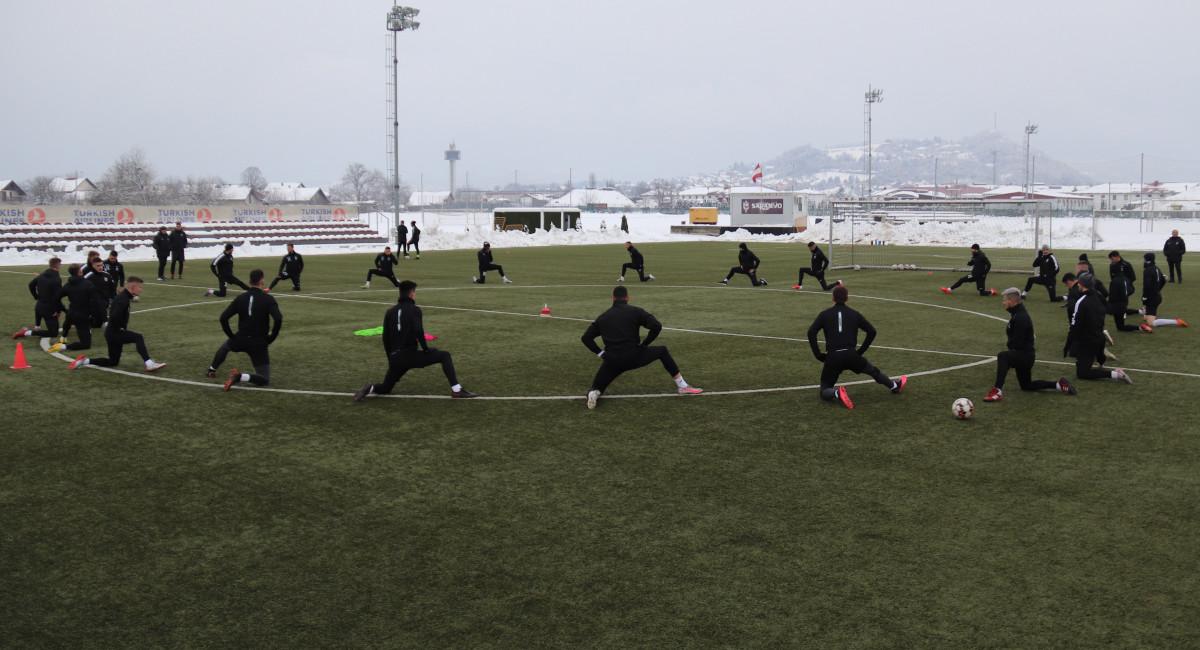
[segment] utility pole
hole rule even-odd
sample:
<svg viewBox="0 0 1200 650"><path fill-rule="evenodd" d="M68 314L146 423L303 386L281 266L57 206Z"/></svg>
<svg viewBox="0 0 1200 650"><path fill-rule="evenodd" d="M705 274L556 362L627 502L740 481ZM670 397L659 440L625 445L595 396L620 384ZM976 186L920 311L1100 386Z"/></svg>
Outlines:
<svg viewBox="0 0 1200 650"><path fill-rule="evenodd" d="M992 184L993 190L997 185L997 151L993 149L992 154Z"/></svg>

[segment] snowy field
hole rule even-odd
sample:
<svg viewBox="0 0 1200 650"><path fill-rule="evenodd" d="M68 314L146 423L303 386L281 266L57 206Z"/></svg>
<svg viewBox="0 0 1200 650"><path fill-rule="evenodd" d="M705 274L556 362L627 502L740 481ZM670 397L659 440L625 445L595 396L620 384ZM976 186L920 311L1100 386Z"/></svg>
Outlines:
<svg viewBox="0 0 1200 650"><path fill-rule="evenodd" d="M700 235L670 235L670 226L685 223L687 215L628 214L630 233L620 231L620 214L582 213L580 230L525 233L515 231L497 232L490 230L490 214L486 213L402 213L404 220L422 223L421 248L425 251L477 248L486 240L498 248L545 246L617 244L629 240L636 242L711 241L718 238ZM1020 217L986 217L974 222L951 223L899 224L864 222L833 224L832 237L835 243L884 241L887 245L922 245L963 247L975 242L986 248L1033 248L1034 242L1034 220ZM1200 242L1200 221L1189 220L1144 222L1137 219L1043 218L1040 226L1053 247L1092 250L1095 227L1095 249L1159 250L1173 228L1179 229L1184 240ZM718 239L729 241L790 242L802 243L814 239L825 244L830 238L829 222L822 217L813 217L808 232L785 236L753 235L743 230L725 234ZM43 264L48 253L34 250L0 250L0 266ZM303 254L340 254L378 250L375 244L300 245ZM239 256L259 258L284 254L284 246L241 245L236 241ZM118 247L123 261L146 261L154 258L148 241L146 246ZM189 259L209 259L220 253L219 246L189 247ZM382 232L390 225L390 215L375 213L362 216ZM728 224L728 215L721 215L721 225Z"/></svg>

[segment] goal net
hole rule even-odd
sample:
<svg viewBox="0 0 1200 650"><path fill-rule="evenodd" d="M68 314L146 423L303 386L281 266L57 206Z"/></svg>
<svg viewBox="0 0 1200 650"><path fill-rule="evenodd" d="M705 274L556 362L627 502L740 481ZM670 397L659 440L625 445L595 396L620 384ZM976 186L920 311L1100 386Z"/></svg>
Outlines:
<svg viewBox="0 0 1200 650"><path fill-rule="evenodd" d="M982 232L996 234L1003 230L1004 248L1033 251L1051 231L1055 212L1048 201L992 201L968 200L854 200L833 202L827 215L810 217L810 231L814 237L828 244L832 269L880 269L946 271L965 269L970 247ZM1030 261L1015 251L998 253L991 255L993 271L1027 273Z"/></svg>

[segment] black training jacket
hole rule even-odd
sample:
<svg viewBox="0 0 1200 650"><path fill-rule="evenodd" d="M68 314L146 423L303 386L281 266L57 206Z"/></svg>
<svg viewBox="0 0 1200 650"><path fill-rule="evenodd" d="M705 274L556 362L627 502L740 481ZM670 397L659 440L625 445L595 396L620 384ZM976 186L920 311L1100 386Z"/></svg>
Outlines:
<svg viewBox="0 0 1200 650"><path fill-rule="evenodd" d="M279 269L279 275L291 275L293 276L301 274L304 266L302 255L298 253L288 253L282 257Z"/></svg>
<svg viewBox="0 0 1200 650"><path fill-rule="evenodd" d="M644 260L643 256L636 248L631 246L628 251L630 256L631 262L635 267L640 268L644 266Z"/></svg>
<svg viewBox="0 0 1200 650"><path fill-rule="evenodd" d="M877 334L876 330L860 313L841 303L825 310L818 315L808 330L807 337L814 356L820 358L821 354L817 339L818 333L823 333L827 352L856 350L859 329L867 334L862 344L857 349L857 353L861 355L866 353Z"/></svg>
<svg viewBox="0 0 1200 650"><path fill-rule="evenodd" d="M1044 278L1052 278L1056 277L1059 271L1059 265L1053 253L1043 254L1039 252L1034 261L1032 266L1039 269L1040 276Z"/></svg>
<svg viewBox="0 0 1200 650"><path fill-rule="evenodd" d="M1134 295L1135 290L1136 274L1132 265L1127 261L1123 259L1118 262L1114 262L1110 263L1110 284L1117 284L1119 280L1124 286L1126 296Z"/></svg>
<svg viewBox="0 0 1200 650"><path fill-rule="evenodd" d="M423 315L421 310L411 299L402 298L399 303L388 310L385 314L383 326L383 343L386 351L389 355L399 351L428 350L423 324Z"/></svg>
<svg viewBox="0 0 1200 650"><path fill-rule="evenodd" d="M69 304L67 312L71 314L81 316L89 315L94 309L100 298L94 284L80 276L71 276L58 294L60 302L65 298Z"/></svg>
<svg viewBox="0 0 1200 650"><path fill-rule="evenodd" d="M124 286L126 277L123 264L118 261L104 260L102 267L109 275L118 286Z"/></svg>
<svg viewBox="0 0 1200 650"><path fill-rule="evenodd" d="M601 354L601 349L595 342L596 337L600 337L604 344L604 355L619 355L634 351L638 348L649 346L658 336L662 329L661 323L652 315L642 308L630 305L624 301L614 301L613 306L596 318L589 326L581 338L584 345L595 354ZM643 327L649 331L643 340L640 336L640 331Z"/></svg>
<svg viewBox="0 0 1200 650"><path fill-rule="evenodd" d="M394 268L398 263L398 261L394 254L385 254L381 253L375 258L374 262L375 268L379 270L386 275L394 275Z"/></svg>
<svg viewBox="0 0 1200 650"><path fill-rule="evenodd" d="M188 247L188 237L185 231L179 230L172 230L169 235L170 246L170 250L175 253L181 253Z"/></svg>
<svg viewBox="0 0 1200 650"><path fill-rule="evenodd" d="M109 311L108 325L106 331L106 335L109 335L127 330L129 322L131 301L132 295L126 291L121 291L112 302Z"/></svg>
<svg viewBox="0 0 1200 650"><path fill-rule="evenodd" d="M421 234L421 230L414 224L411 229L411 234L410 243L414 243L418 242Z"/></svg>
<svg viewBox="0 0 1200 650"><path fill-rule="evenodd" d="M230 303L220 316L221 327L228 338L237 338L254 342L270 344L277 338L282 324L282 315L275 298L255 287L241 294ZM236 335L230 327L229 322L235 314L238 318L238 322Z"/></svg>
<svg viewBox="0 0 1200 650"><path fill-rule="evenodd" d="M1086 345L1089 349L1104 344L1103 332L1106 313L1106 309L1098 297L1089 292L1083 294L1077 302L1071 308L1071 318L1067 346L1073 354L1077 352L1080 345Z"/></svg>
<svg viewBox="0 0 1200 650"><path fill-rule="evenodd" d="M811 253L810 267L813 273L823 273L828 266L828 259L819 247L814 247Z"/></svg>
<svg viewBox="0 0 1200 650"><path fill-rule="evenodd" d="M52 268L48 268L29 282L28 287L31 294L37 302L39 307L52 309L56 311L59 304L59 294L62 288L62 283L60 273Z"/></svg>
<svg viewBox="0 0 1200 650"><path fill-rule="evenodd" d="M1146 262L1144 266L1143 275L1143 287L1142 294L1143 300L1160 297L1162 288L1167 284L1166 279L1154 262Z"/></svg>
<svg viewBox="0 0 1200 650"><path fill-rule="evenodd" d="M987 256L982 251L973 253L968 263L971 268L971 273L972 277L978 277L985 276L990 272L991 264Z"/></svg>
<svg viewBox="0 0 1200 650"><path fill-rule="evenodd" d="M153 248L155 249L157 257L162 258L166 258L169 254L171 250L171 239L169 234L165 233L160 233L155 235L152 242Z"/></svg>
<svg viewBox="0 0 1200 650"><path fill-rule="evenodd" d="M82 276L92 283L102 300L106 303L116 297L117 290L117 285L111 276L105 272L91 271Z"/></svg>
<svg viewBox="0 0 1200 650"><path fill-rule="evenodd" d="M1172 236L1166 240L1163 249L1163 254L1168 261L1180 261L1186 252L1186 246L1183 239L1177 236Z"/></svg>
<svg viewBox="0 0 1200 650"><path fill-rule="evenodd" d="M1020 352L1035 353L1035 336L1033 322L1022 302L1009 309L1010 319L1006 327L1007 339L1007 349Z"/></svg>
<svg viewBox="0 0 1200 650"><path fill-rule="evenodd" d="M740 266L745 270L757 269L760 263L759 258L748 249L740 250L738 257Z"/></svg>
<svg viewBox="0 0 1200 650"><path fill-rule="evenodd" d="M488 249L480 249L477 253L478 268L482 270L491 264L493 259L491 249L487 248Z"/></svg>
<svg viewBox="0 0 1200 650"><path fill-rule="evenodd" d="M213 273L219 278L224 278L232 276L234 263L232 254L228 253L222 253L212 260L210 267Z"/></svg>

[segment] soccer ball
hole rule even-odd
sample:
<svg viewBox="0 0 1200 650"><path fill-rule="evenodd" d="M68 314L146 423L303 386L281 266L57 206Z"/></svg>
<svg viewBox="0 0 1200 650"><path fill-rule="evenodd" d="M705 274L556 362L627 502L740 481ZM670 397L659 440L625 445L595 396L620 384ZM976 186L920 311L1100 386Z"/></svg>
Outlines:
<svg viewBox="0 0 1200 650"><path fill-rule="evenodd" d="M963 420L971 418L974 412L974 406L971 400L964 397L960 397L953 402L952 407L952 412L956 419Z"/></svg>
<svg viewBox="0 0 1200 650"><path fill-rule="evenodd" d="M857 271L861 270L861 265L855 264L853 268L854 268L855 271Z"/></svg>

